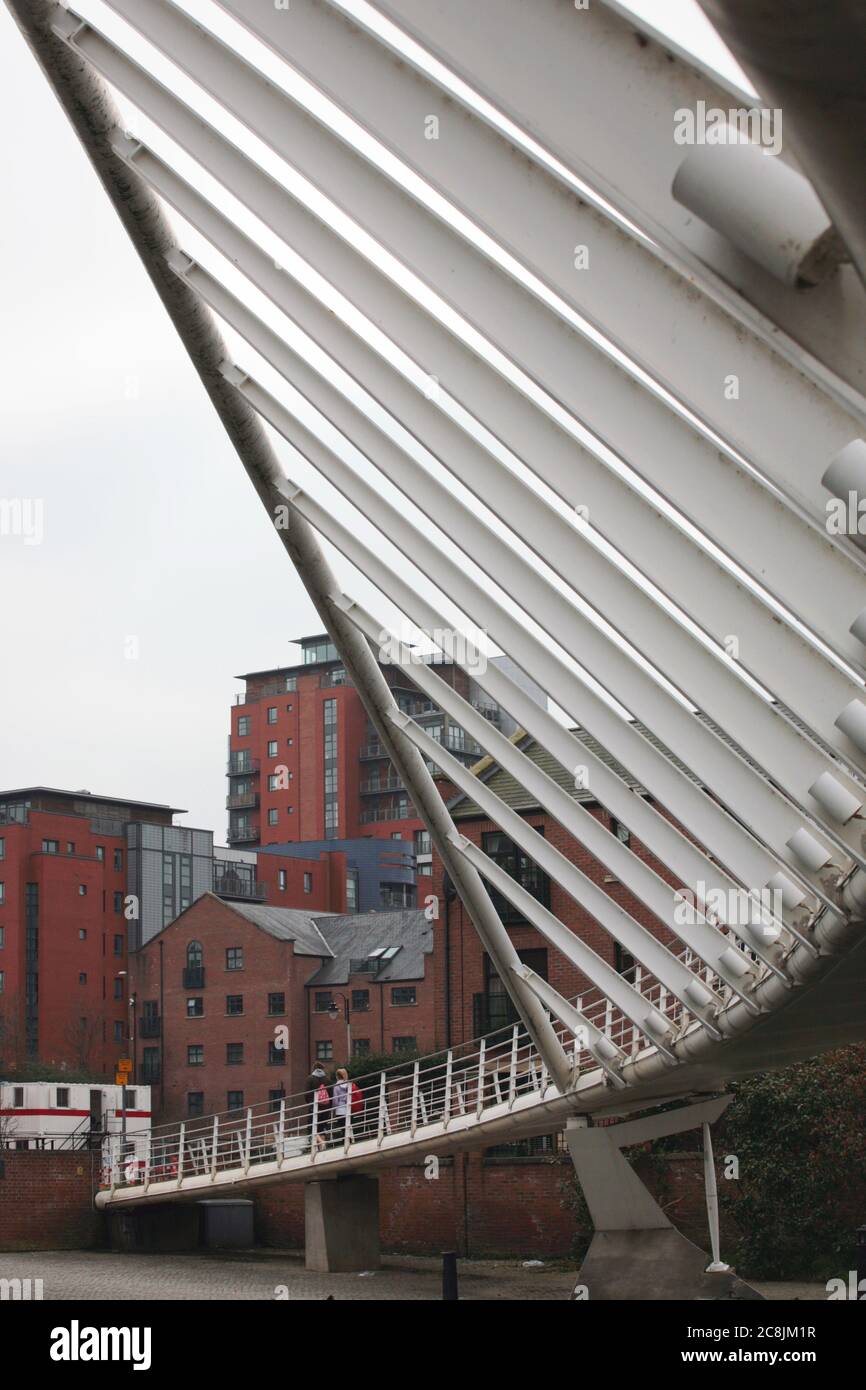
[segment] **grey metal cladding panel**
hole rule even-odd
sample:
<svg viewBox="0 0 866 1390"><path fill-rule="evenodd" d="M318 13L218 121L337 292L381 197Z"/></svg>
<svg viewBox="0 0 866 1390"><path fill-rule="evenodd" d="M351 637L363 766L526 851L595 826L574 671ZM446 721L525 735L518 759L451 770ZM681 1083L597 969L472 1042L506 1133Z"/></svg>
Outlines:
<svg viewBox="0 0 866 1390"><path fill-rule="evenodd" d="M141 826L142 834L142 838L141 842L144 849L162 849L162 833L163 827L145 823Z"/></svg>
<svg viewBox="0 0 866 1390"><path fill-rule="evenodd" d="M213 851L213 832L210 831L192 830L193 854L212 857Z"/></svg>

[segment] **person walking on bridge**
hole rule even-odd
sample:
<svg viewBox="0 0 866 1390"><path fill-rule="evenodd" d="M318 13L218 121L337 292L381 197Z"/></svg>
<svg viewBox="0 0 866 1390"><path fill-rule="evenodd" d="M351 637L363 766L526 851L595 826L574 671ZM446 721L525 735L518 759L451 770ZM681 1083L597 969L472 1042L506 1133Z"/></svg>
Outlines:
<svg viewBox="0 0 866 1390"><path fill-rule="evenodd" d="M307 1084L307 1097L309 1105L311 1140L311 1150L324 1148L326 1143L325 1135L329 1124L331 1097L327 1087L327 1075L321 1067L316 1065L309 1076Z"/></svg>

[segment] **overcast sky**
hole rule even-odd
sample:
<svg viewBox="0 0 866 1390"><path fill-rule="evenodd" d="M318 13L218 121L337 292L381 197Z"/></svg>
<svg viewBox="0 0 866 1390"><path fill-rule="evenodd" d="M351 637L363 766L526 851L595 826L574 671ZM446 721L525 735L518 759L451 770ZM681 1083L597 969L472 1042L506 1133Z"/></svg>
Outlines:
<svg viewBox="0 0 866 1390"><path fill-rule="evenodd" d="M225 754L229 708L240 672L285 664L298 658L288 639L319 628L318 620L205 396L204 391L64 116L4 8L0 4L0 170L5 206L0 229L2 452L0 456L0 499L38 499L43 509L41 544L27 544L24 536L0 535L2 642L4 681L0 787L44 784L186 807L185 823L213 829L218 843L224 843ZM691 0L634 0L631 7L730 76L740 75ZM338 561L336 568L351 593L371 603L374 592Z"/></svg>

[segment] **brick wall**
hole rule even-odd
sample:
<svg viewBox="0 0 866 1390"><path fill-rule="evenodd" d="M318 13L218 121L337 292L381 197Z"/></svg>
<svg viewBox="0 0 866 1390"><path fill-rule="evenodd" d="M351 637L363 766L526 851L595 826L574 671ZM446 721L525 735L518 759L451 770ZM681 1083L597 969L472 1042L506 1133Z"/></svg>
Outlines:
<svg viewBox="0 0 866 1390"><path fill-rule="evenodd" d="M100 1155L95 1152L74 1153L27 1150L4 1150L0 1155L5 1175L0 1178L0 1251L89 1249L102 1243L103 1217L92 1207Z"/></svg>
<svg viewBox="0 0 866 1390"><path fill-rule="evenodd" d="M576 1218L566 1199L575 1179L569 1158L486 1158L474 1153L440 1161L438 1180L425 1178L424 1164L402 1165L380 1174L380 1234L384 1252L434 1254L455 1249L461 1256L548 1259L572 1258L578 1233ZM706 1250L708 1241L701 1155L672 1153L661 1162L636 1162L637 1171L683 1234ZM261 1189L255 1196L257 1239L270 1247L302 1248L304 1241L304 1197L301 1183ZM724 1251L726 1234L723 1226L722 1243Z"/></svg>

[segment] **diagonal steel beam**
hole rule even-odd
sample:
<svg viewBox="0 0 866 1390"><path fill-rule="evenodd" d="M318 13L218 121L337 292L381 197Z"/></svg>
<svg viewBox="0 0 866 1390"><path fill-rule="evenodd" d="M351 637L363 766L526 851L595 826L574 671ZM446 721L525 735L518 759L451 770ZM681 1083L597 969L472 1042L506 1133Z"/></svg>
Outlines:
<svg viewBox="0 0 866 1390"><path fill-rule="evenodd" d="M448 837L455 829L421 755L387 717L397 706L370 647L335 602L341 594L312 528L287 500L284 474L255 414L227 382L221 370L226 351L210 313L168 267L166 258L178 249L159 205L145 184L114 154L109 137L117 129L119 118L104 87L52 31L58 9L46 0L5 0L77 134L169 314L248 475L325 626L331 636L396 769L405 782L474 925L557 1088L564 1093L571 1085L571 1066L542 1005L511 968L519 963L518 955L487 894L480 876L454 853ZM288 506L288 526L282 524Z"/></svg>

